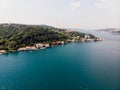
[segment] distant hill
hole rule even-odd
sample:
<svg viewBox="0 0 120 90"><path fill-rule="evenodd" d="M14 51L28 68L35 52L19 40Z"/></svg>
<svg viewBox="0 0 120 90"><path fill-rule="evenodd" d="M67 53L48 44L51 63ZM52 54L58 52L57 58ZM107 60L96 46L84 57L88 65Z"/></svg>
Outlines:
<svg viewBox="0 0 120 90"><path fill-rule="evenodd" d="M108 28L106 29L100 29L97 31L102 31L109 32L115 34L119 34L120 36L120 28Z"/></svg>

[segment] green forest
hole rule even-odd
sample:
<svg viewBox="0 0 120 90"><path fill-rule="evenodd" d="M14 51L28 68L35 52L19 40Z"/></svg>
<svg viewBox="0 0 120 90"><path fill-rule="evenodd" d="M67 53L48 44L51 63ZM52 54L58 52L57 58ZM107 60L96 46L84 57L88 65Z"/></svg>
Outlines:
<svg viewBox="0 0 120 90"><path fill-rule="evenodd" d="M3 49L8 51L9 50L17 50L19 47L23 47L28 45L30 45L28 46L33 45L37 43L49 43L55 41L60 41L64 40L65 41L71 38L72 37L80 36L78 37L83 38L85 34L83 33L78 32L74 31L70 32L66 32L68 31L64 29L60 29L49 26L43 25L31 25L15 24L0 24L0 50L4 50ZM95 36L91 35L92 38L95 38L93 37Z"/></svg>

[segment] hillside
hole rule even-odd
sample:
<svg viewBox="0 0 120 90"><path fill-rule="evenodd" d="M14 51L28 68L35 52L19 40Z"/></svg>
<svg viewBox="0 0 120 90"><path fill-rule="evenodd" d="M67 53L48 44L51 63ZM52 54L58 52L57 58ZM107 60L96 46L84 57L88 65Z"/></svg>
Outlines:
<svg viewBox="0 0 120 90"><path fill-rule="evenodd" d="M70 40L74 38L72 37L78 37L78 35L80 39L83 38L84 38L85 34L83 33L78 32L74 31L68 31L64 29L60 29L45 25L32 25L16 24L10 24L4 23L6 24L0 24L0 50L8 50L6 51L12 50L16 50L21 47L29 46L34 45L37 43L49 43L57 41L67 41L68 39ZM95 36L91 35L89 35L91 39L92 38L96 38Z"/></svg>

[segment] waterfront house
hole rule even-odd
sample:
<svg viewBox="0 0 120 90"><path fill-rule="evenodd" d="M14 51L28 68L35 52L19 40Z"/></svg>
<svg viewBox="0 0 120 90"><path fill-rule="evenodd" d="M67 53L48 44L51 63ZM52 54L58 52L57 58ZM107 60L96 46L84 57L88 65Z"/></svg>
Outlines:
<svg viewBox="0 0 120 90"><path fill-rule="evenodd" d="M37 47L35 48L40 48L44 47L44 44L43 43L39 43L35 45Z"/></svg>
<svg viewBox="0 0 120 90"><path fill-rule="evenodd" d="M3 54L7 53L7 51L5 50L0 50L0 55Z"/></svg>
<svg viewBox="0 0 120 90"><path fill-rule="evenodd" d="M65 42L63 41L61 41L61 44L65 44Z"/></svg>
<svg viewBox="0 0 120 90"><path fill-rule="evenodd" d="M21 47L23 48L19 48L18 51L25 51L26 49L26 47Z"/></svg>
<svg viewBox="0 0 120 90"><path fill-rule="evenodd" d="M51 45L52 46L60 45L66 43L63 41L55 41L57 42L52 42Z"/></svg>
<svg viewBox="0 0 120 90"><path fill-rule="evenodd" d="M36 50L38 49L34 46L32 46L31 45L30 50Z"/></svg>
<svg viewBox="0 0 120 90"><path fill-rule="evenodd" d="M34 46L28 46L20 48L19 47L18 51L27 51L32 50L36 50L38 49Z"/></svg>
<svg viewBox="0 0 120 90"><path fill-rule="evenodd" d="M88 41L92 42L96 40L94 39L87 39L87 41Z"/></svg>

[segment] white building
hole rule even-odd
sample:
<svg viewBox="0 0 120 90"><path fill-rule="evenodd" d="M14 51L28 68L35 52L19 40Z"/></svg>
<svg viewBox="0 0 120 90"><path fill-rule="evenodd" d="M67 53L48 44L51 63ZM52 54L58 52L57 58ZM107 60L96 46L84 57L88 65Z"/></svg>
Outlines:
<svg viewBox="0 0 120 90"><path fill-rule="evenodd" d="M90 35L85 35L85 38L88 39L90 38Z"/></svg>
<svg viewBox="0 0 120 90"><path fill-rule="evenodd" d="M36 48L40 48L44 47L44 44L40 43L38 43L37 45L36 43Z"/></svg>
<svg viewBox="0 0 120 90"><path fill-rule="evenodd" d="M0 50L0 54L4 54L8 52L5 50Z"/></svg>

